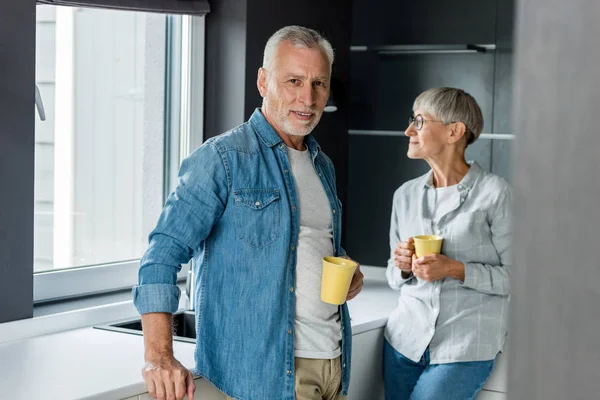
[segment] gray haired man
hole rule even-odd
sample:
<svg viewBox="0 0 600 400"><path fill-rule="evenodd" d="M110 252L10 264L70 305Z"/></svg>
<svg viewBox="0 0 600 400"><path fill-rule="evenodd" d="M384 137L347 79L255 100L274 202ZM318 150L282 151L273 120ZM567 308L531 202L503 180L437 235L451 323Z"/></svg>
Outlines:
<svg viewBox="0 0 600 400"><path fill-rule="evenodd" d="M263 67L259 69L257 83L263 102L247 122L206 142L182 163L177 189L167 201L141 263L138 286L134 287L134 302L143 319L146 363L144 377L151 395L160 399L180 399L193 396L194 384L190 373L172 356L172 313L177 310L179 291L176 285L176 274L184 263L195 260L197 337L195 373L205 378L229 398L249 400L266 399L335 399L346 394L349 383L351 332L347 306L329 305L320 300L321 259L325 256L347 256L341 245L341 205L337 197L334 166L310 133L319 122L328 98L332 64L334 56L331 44L314 30L290 25L275 33L265 47ZM357 268L346 300L356 297L362 287L363 275Z"/></svg>

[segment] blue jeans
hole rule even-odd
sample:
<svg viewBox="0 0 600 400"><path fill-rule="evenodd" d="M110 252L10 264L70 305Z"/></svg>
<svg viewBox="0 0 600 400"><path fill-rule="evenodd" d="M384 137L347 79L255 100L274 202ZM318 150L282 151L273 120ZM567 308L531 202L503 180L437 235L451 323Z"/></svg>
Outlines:
<svg viewBox="0 0 600 400"><path fill-rule="evenodd" d="M385 400L471 400L476 398L490 374L493 368L495 360L474 362L462 362L443 364L430 364L428 348L420 361L416 363L408 359L394 349L386 340L384 346L383 364L385 391Z"/></svg>

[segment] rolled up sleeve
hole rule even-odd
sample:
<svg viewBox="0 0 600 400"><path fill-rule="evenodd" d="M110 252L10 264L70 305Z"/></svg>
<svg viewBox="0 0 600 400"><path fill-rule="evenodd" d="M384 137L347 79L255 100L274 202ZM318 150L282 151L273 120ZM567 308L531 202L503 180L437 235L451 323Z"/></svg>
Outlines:
<svg viewBox="0 0 600 400"><path fill-rule="evenodd" d="M172 313L178 310L180 290L176 285L177 275L182 265L188 262L198 250L223 213L229 192L229 184L225 161L212 142L207 142L182 162L177 187L169 197L162 211L155 229L149 234L149 246L141 260L138 276L138 284L132 291L134 303L139 313L164 312Z"/></svg>

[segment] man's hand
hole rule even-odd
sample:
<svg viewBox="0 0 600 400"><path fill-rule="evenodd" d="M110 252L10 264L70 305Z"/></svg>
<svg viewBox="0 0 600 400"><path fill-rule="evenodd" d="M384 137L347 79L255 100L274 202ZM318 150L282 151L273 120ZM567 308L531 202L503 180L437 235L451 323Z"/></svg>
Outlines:
<svg viewBox="0 0 600 400"><path fill-rule="evenodd" d="M406 242L399 242L393 254L394 262L396 266L402 271L402 278L407 279L413 271L412 266L412 260L414 253L414 239L410 236Z"/></svg>
<svg viewBox="0 0 600 400"><path fill-rule="evenodd" d="M464 264L441 254L432 254L417 259L413 254L412 270L414 275L419 278L426 281L432 282L441 280L447 277L451 277L460 281L464 281Z"/></svg>
<svg viewBox="0 0 600 400"><path fill-rule="evenodd" d="M177 360L172 355L160 357L145 364L142 373L145 380L147 389L149 393L153 398L161 400L183 400L186 395L188 399L193 399L195 389L195 385L192 374Z"/></svg>
<svg viewBox="0 0 600 400"><path fill-rule="evenodd" d="M142 370L147 389L151 397L161 400L183 400L186 395L189 400L193 399L195 388L192 374L178 361L174 358L172 344L172 315L168 313L148 313L142 315L142 324L144 336L145 352L145 364Z"/></svg>
<svg viewBox="0 0 600 400"><path fill-rule="evenodd" d="M363 285L364 276L360 269L360 264L354 260L347 256L343 256L342 258L348 259L357 263L358 265L354 273L348 293L346 301L348 301L352 299L358 295L362 289Z"/></svg>

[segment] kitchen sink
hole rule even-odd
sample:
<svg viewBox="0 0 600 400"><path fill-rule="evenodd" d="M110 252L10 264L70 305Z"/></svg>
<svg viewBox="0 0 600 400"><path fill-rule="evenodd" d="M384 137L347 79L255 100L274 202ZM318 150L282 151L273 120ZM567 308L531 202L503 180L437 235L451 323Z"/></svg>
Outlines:
<svg viewBox="0 0 600 400"><path fill-rule="evenodd" d="M176 312L173 316L173 340L185 342L196 343L195 315L193 311ZM100 326L96 326L93 328L104 330L125 333L127 334L142 335L142 327L141 318L123 321L112 324Z"/></svg>

